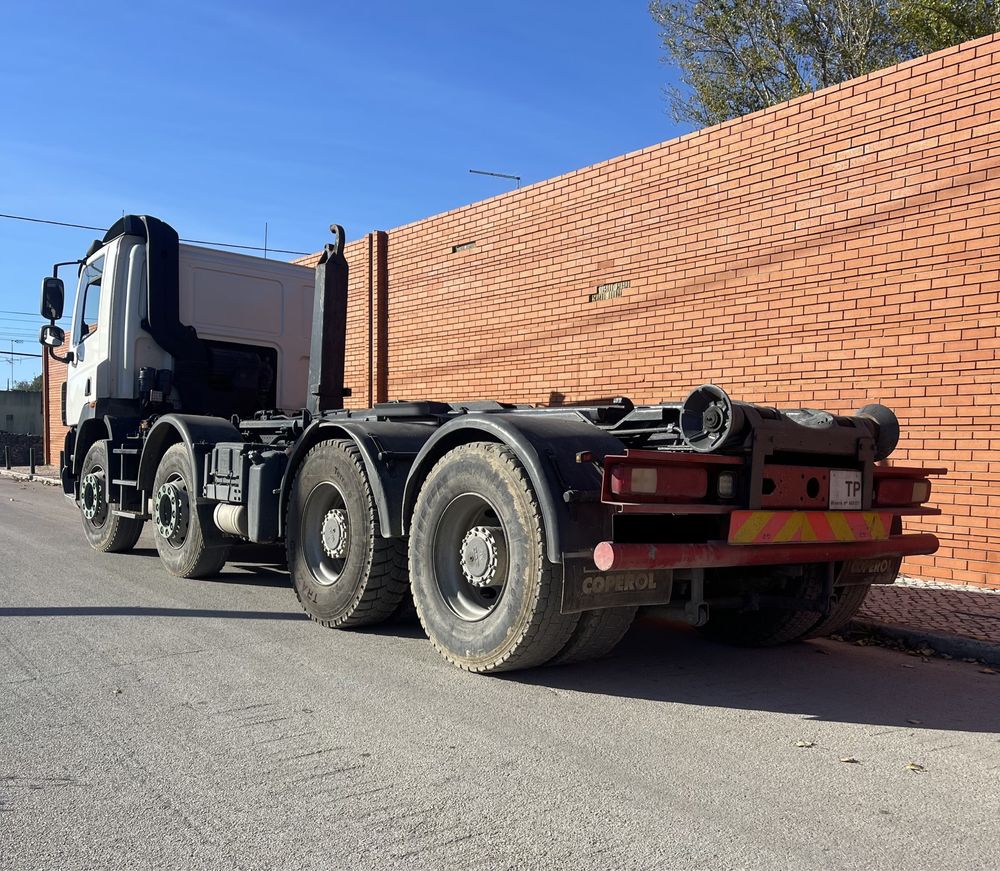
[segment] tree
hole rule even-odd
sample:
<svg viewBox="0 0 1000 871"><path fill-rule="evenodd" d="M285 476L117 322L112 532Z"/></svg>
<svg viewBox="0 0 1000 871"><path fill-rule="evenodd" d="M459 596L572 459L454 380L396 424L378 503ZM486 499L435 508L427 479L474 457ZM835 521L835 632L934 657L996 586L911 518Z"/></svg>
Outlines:
<svg viewBox="0 0 1000 871"><path fill-rule="evenodd" d="M36 392L41 392L42 388L42 375L38 374L32 380L14 381L11 389L16 390Z"/></svg>
<svg viewBox="0 0 1000 871"><path fill-rule="evenodd" d="M660 26L666 61L680 68L682 87L667 88L674 118L705 127L884 67L1000 29L1000 0L742 0L652 0L649 11Z"/></svg>

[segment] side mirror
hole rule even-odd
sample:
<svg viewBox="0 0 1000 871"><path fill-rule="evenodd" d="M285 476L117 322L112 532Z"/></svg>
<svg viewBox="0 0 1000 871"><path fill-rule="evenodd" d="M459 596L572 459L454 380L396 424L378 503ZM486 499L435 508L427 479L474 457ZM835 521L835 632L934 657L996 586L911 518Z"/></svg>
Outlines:
<svg viewBox="0 0 1000 871"><path fill-rule="evenodd" d="M54 277L45 277L42 282L41 299L41 316L51 321L59 320L63 316L64 298L64 285L61 279Z"/></svg>
<svg viewBox="0 0 1000 871"><path fill-rule="evenodd" d="M41 329L39 340L42 345L51 348L57 348L63 346L65 339L65 333L60 327L53 325L44 325Z"/></svg>

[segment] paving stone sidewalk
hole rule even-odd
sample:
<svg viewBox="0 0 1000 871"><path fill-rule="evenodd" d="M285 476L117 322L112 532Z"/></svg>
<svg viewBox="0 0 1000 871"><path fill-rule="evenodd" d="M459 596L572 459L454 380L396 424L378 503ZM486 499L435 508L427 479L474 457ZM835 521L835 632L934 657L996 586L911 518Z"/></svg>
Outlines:
<svg viewBox="0 0 1000 871"><path fill-rule="evenodd" d="M873 586L852 627L856 630L876 632L913 645L925 645L940 653L956 657L972 657L1000 666L1000 591L922 581L910 578L901 578L893 586Z"/></svg>

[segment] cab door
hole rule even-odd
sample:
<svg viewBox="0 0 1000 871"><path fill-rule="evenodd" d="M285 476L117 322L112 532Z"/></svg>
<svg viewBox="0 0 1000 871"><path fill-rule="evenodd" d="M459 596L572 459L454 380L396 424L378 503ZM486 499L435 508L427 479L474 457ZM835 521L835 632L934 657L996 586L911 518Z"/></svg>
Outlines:
<svg viewBox="0 0 1000 871"><path fill-rule="evenodd" d="M98 399L108 398L108 357L111 326L112 269L115 243L96 252L89 258L80 273L74 309L71 337L73 356L68 373L66 401L66 417L68 425L74 425L86 418L96 416Z"/></svg>

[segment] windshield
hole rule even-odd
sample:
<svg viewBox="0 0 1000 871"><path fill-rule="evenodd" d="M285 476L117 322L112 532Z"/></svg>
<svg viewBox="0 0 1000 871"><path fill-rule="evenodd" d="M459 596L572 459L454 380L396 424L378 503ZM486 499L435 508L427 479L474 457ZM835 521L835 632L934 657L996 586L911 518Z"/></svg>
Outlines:
<svg viewBox="0 0 1000 871"><path fill-rule="evenodd" d="M78 287L79 313L79 322L77 336L77 341L82 341L97 330L98 326L100 297L104 263L105 259L103 255L84 268L80 276Z"/></svg>

